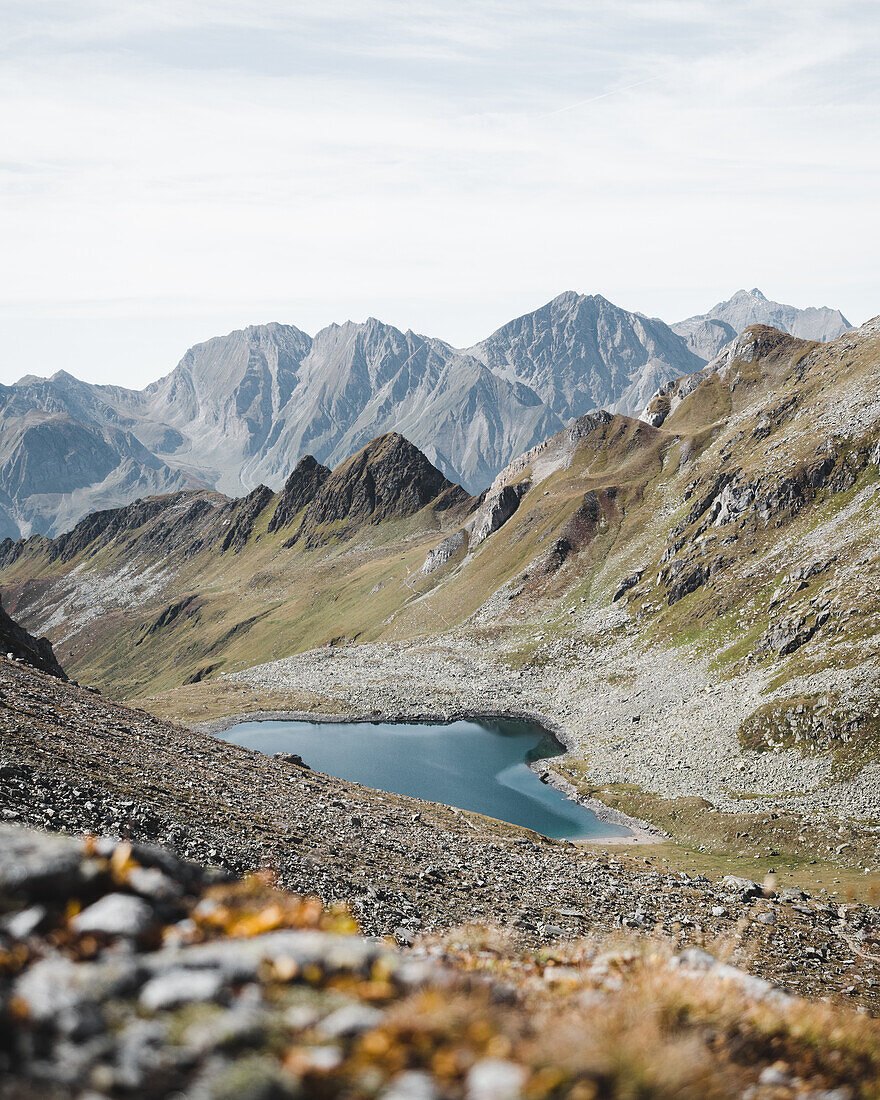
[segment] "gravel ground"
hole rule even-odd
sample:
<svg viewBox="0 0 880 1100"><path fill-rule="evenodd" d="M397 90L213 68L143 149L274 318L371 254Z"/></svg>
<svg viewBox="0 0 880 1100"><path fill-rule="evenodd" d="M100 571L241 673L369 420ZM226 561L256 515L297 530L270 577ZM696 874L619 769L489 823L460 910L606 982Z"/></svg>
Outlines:
<svg viewBox="0 0 880 1100"><path fill-rule="evenodd" d="M832 816L870 820L880 818L880 765L867 766L855 779L835 781L827 758L803 756L793 750L765 753L743 751L736 735L740 724L755 708L773 697L761 694L767 679L760 673L740 675L734 680L711 680L704 660L685 648L672 650L640 643L624 612L615 608L594 613L575 607L576 630L566 640L543 639L540 627L535 632L538 664L513 672L496 642L492 650L463 630L434 640L320 649L251 668L227 678L258 690L312 692L325 708L338 703L337 714L388 719L422 716L445 718L460 715L517 715L534 718L551 731L577 757L588 762L588 777L597 784L628 783L663 797L699 795L726 812L785 810L811 820ZM809 690L852 689L852 674L830 672L811 677ZM798 691L798 682L788 683L786 695ZM590 647L590 663L585 667L582 654Z"/></svg>
<svg viewBox="0 0 880 1100"><path fill-rule="evenodd" d="M380 792L319 774L104 700L83 689L0 658L0 810L4 819L71 833L104 833L167 846L181 857L241 873L261 867L275 868L284 887L348 903L367 933L392 933L403 943L419 933L473 921L495 923L532 942L624 929L657 930L679 947L725 942L732 961L800 993L843 996L871 1006L880 1003L875 936L879 916L873 907L831 904L788 891L766 898L758 885L652 869L645 861L556 841L474 814Z"/></svg>
<svg viewBox="0 0 880 1100"><path fill-rule="evenodd" d="M359 934L347 911L277 889L264 875L239 881L222 871L183 861L168 849L105 837L69 838L16 826L0 826L0 1099L7 1100L189 1097L193 1100L294 1100L305 1097L347 1100L529 1100L655 1097L659 1100L850 1100L873 1097L880 1056L879 1025L848 1005L813 1005L696 946L677 951L671 938L634 917L626 935L569 941L558 928L555 943L529 949L498 929L471 926L403 948ZM816 925L864 950L877 936L876 915L859 909L829 915L803 897L778 899L743 880L726 883L725 912L747 909L756 926L783 939ZM707 883L672 880L681 908L712 892ZM805 947L804 970L831 966L828 950ZM620 869L600 862L588 874Z"/></svg>

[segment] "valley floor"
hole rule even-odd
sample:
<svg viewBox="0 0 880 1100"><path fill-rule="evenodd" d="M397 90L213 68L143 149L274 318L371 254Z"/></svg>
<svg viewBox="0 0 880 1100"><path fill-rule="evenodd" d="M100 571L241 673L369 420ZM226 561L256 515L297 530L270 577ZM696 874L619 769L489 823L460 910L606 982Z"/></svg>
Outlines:
<svg viewBox="0 0 880 1100"><path fill-rule="evenodd" d="M686 648L647 647L617 608L593 614L573 609L580 627L554 638L544 627L503 633L492 627L491 648L479 628L424 641L328 647L265 664L147 701L151 709L212 730L258 712L390 720L487 716L530 717L549 729L568 750L565 756L540 764L559 787L627 814L659 836L665 830L696 849L722 848L737 855L827 860L880 882L880 765L869 764L853 777L836 775L831 757L802 755L795 751L745 752L736 734L743 719L769 698L766 675L756 671L728 679L711 677L706 657ZM858 677L851 671L813 675L811 688L857 690ZM876 677L866 664L861 677L868 684ZM797 693L797 683L788 682L785 694Z"/></svg>

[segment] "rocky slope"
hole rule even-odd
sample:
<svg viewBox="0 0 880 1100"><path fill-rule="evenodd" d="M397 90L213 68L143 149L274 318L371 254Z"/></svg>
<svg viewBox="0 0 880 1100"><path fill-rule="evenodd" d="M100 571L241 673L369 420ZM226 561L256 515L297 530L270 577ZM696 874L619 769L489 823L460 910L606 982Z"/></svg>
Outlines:
<svg viewBox="0 0 880 1100"><path fill-rule="evenodd" d="M345 899L365 932L393 934L402 941L469 921L502 925L531 943L624 929L660 932L679 948L731 938L732 962L747 963L754 973L803 994L828 994L873 1007L880 992L872 944L878 933L878 910L866 905L839 906L795 891L738 879L720 880L678 873L626 856L611 858L600 848L555 841L481 815L376 791L316 773L281 758L269 757L98 698L83 689L0 659L0 683L10 708L0 713L2 794L0 809L6 820L71 832L110 833L140 843L161 843L194 863L214 863L236 874L270 866L285 888L319 896L328 904Z"/></svg>
<svg viewBox="0 0 880 1100"><path fill-rule="evenodd" d="M848 1100L871 1097L880 1065L880 1028L847 1004L815 1005L697 947L682 948L661 932L569 939L555 928L556 942L536 950L497 927L472 925L440 936L422 936L409 950L362 937L343 909L279 889L264 875L241 880L182 860L168 849L104 837L82 840L0 826L0 932L1 1094L4 1098L90 1096L290 1097L309 1096L410 1100L438 1096L470 1099L653 1096L658 1100L751 1097L755 1100ZM752 883L738 888L756 899L734 905L786 937L822 910L806 898L778 900ZM666 877L684 911L691 908L708 884ZM850 910L842 924L875 937L874 915ZM600 859L587 866L625 876L622 864Z"/></svg>
<svg viewBox="0 0 880 1100"><path fill-rule="evenodd" d="M0 604L0 649L8 660L22 661L33 667L63 679L67 678L63 670L56 659L50 642L45 638L35 638L10 617Z"/></svg>
<svg viewBox="0 0 880 1100"><path fill-rule="evenodd" d="M713 359L729 341L749 326L756 324L766 325L806 340L829 342L854 328L839 310L828 307L808 307L803 309L768 300L758 288L749 291L741 289L728 300L718 303L706 313L692 317L671 326L674 332L683 337L692 351L708 361Z"/></svg>

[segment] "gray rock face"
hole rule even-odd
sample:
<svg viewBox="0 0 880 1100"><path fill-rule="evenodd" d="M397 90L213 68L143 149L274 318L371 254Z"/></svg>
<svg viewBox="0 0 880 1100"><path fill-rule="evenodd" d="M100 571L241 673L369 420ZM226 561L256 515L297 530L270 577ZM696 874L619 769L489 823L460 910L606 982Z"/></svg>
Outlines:
<svg viewBox="0 0 880 1100"><path fill-rule="evenodd" d="M475 517L469 547L474 548L496 531L516 512L523 496L531 484L527 481L514 485L506 485L490 495L483 504Z"/></svg>
<svg viewBox="0 0 880 1100"><path fill-rule="evenodd" d="M749 291L741 289L726 301L718 303L705 313L674 324L671 328L685 339L689 348L708 362L714 358L728 342L750 325L765 324L803 339L827 342L854 328L839 310L828 307L809 307L804 309L768 300L758 288Z"/></svg>
<svg viewBox="0 0 880 1100"><path fill-rule="evenodd" d="M418 446L446 476L472 490L483 488L509 460L561 428L561 421L529 387L498 377L477 360L437 340L396 329L373 319L361 324L331 325L313 339L292 326L274 324L241 330L191 348L171 374L141 391L85 384L62 372L47 380L30 377L0 391L0 538L62 533L95 509L115 507L152 494L208 487L239 496L262 482L277 490L302 456L310 453L319 464L334 467L376 437L394 429Z"/></svg>
<svg viewBox="0 0 880 1100"><path fill-rule="evenodd" d="M469 351L502 377L530 386L563 421L600 408L633 415L664 382L702 368L703 362L663 321L621 309L599 295L586 296L567 291L536 311L511 321Z"/></svg>
<svg viewBox="0 0 880 1100"><path fill-rule="evenodd" d="M694 353L707 362L711 361L726 344L736 337L738 330L725 321L710 317L700 317L677 323L672 326L673 331L684 338L688 346Z"/></svg>
<svg viewBox="0 0 880 1100"><path fill-rule="evenodd" d="M57 533L70 527L87 512L126 503L139 497L203 485L198 477L169 466L145 447L135 435L136 421L121 417L100 398L100 387L86 385L61 372L49 380L25 379L11 387L0 386L0 537L16 538L34 533Z"/></svg>

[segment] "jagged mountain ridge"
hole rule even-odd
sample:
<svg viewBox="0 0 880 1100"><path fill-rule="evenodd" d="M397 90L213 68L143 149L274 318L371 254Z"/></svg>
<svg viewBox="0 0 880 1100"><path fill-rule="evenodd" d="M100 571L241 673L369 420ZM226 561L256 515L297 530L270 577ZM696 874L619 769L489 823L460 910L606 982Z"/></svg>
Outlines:
<svg viewBox="0 0 880 1100"><path fill-rule="evenodd" d="M372 319L364 324L332 325L312 339L294 327L275 324L241 330L190 349L173 373L141 392L83 383L62 372L47 380L28 377L1 391L7 413L0 423L0 534L13 538L35 532L57 535L95 507L124 504L140 495L203 487L236 494L262 482L278 488L298 458L307 453L333 467L384 431L398 430L413 440L448 477L475 489L484 486L511 457L561 427L559 420L528 387L499 378L478 361L437 340L406 333ZM30 420L37 420L46 439L28 451L26 432L35 430ZM70 462L83 470L78 479L58 474ZM28 481L21 476L20 467L35 471ZM70 439L78 431L84 442Z"/></svg>
<svg viewBox="0 0 880 1100"><path fill-rule="evenodd" d="M710 332L694 353L664 322L624 310L600 297L566 292L532 313L514 320L471 349L459 350L440 340L402 331L372 318L362 324L329 325L313 338L296 327L276 323L249 327L193 346L171 373L141 391L83 383L62 370L47 380L28 375L13 386L0 387L0 535L58 534L90 511L124 504L143 495L203 487L237 495L263 483L276 490L300 457L310 453L321 465L336 466L382 432L396 431L407 437L449 478L473 492L483 489L510 460L560 429L567 420L599 407L631 414L642 408L659 386L702 367L708 343L733 331L721 321L700 321Z"/></svg>
<svg viewBox="0 0 880 1100"><path fill-rule="evenodd" d="M752 324L763 324L806 340L829 342L854 328L839 310L828 307L813 307L801 308L769 300L757 287L750 290L740 289L730 299L716 304L708 311L672 325L672 330L685 339L690 349L708 361L712 360L730 340Z"/></svg>
<svg viewBox="0 0 880 1100"><path fill-rule="evenodd" d="M306 630L324 630L328 597L340 617L339 595L355 594L350 606L358 623L367 607L372 615L387 597L382 588L396 602L398 589L388 583L386 555L402 549L400 560L416 565L435 536L462 523L479 502L447 479L413 444L395 432L374 440L331 472L307 455L298 464L278 494L262 484L243 497L231 499L213 491L191 490L150 497L84 517L72 530L54 538L38 535L0 542L0 569L6 570L3 589L10 610L33 626L37 621L59 644L59 657L71 665L98 654L120 628L128 641L112 644L113 660L131 668L165 654L174 668L173 677L198 681L222 665L230 647L261 648L260 635L299 633L298 616L307 622ZM235 596L227 591L228 576L236 577ZM174 638L184 643L185 653L177 652ZM218 591L210 593L211 577L218 581Z"/></svg>

